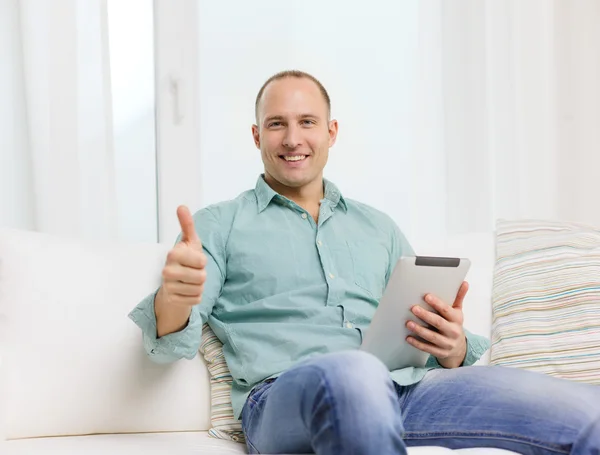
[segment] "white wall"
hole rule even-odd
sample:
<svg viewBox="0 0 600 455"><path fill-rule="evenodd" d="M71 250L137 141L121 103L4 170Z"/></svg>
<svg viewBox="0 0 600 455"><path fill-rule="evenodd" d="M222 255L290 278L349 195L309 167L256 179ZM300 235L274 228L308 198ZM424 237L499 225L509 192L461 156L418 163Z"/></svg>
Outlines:
<svg viewBox="0 0 600 455"><path fill-rule="evenodd" d="M199 171L202 187L202 206L232 197L253 186L262 167L259 151L254 146L251 135L255 96L263 82L274 73L286 69L300 69L313 74L326 86L332 100L332 115L339 120L340 128L337 144L332 148L325 176L335 182L346 197L355 198L387 211L411 237L416 232L411 222L415 208L411 200L417 187L427 182L413 182L413 160L417 160L412 123L415 108L416 56L418 41L418 4L416 0L397 2L327 2L309 0L298 3L276 1L246 2L230 1L198 3L199 50L199 119L201 166Z"/></svg>
<svg viewBox="0 0 600 455"><path fill-rule="evenodd" d="M250 136L255 95L264 80L277 71L290 68L305 70L320 78L331 94L334 115L340 122L339 140L331 152L325 176L337 183L344 194L381 208L392 216L414 244L423 245L450 235L492 231L497 218L549 218L600 224L600 210L594 209L600 189L600 128L599 50L600 28L596 27L600 4L589 0L509 2L459 0L343 2L308 0L299 4L269 0L251 3L235 0L209 2L156 0L160 6L159 23L170 19L169 30L158 37L159 53L168 57L157 69L166 80L173 71L187 83L186 117L180 125L172 123L172 100L162 88L159 129L161 216L161 239L170 243L179 230L174 214L176 205L187 202L194 209L232 197L253 186L263 164Z"/></svg>

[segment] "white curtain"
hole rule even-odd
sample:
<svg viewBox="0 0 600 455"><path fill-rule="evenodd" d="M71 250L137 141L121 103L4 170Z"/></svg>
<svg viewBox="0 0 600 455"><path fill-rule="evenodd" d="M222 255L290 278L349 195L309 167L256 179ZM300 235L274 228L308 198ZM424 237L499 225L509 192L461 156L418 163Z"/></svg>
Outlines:
<svg viewBox="0 0 600 455"><path fill-rule="evenodd" d="M413 203L419 207L411 211L417 216L411 223L427 235L449 235L491 231L497 218L548 218L600 224L600 83L600 3L596 0L501 0L426 0L420 2L418 70L418 93L415 117L417 152L413 163L417 181L422 182ZM427 228L435 218L436 226Z"/></svg>
<svg viewBox="0 0 600 455"><path fill-rule="evenodd" d="M31 0L3 2L3 54L8 56L3 66L2 91L9 93L8 106L1 116L9 122L9 127L2 134L2 153L0 226L16 227L72 237L100 240L113 240L119 236L115 184L110 77L106 2L101 0L63 0L50 2Z"/></svg>
<svg viewBox="0 0 600 455"><path fill-rule="evenodd" d="M0 108L0 226L34 230L75 238L104 241L153 242L157 241L157 224L154 69L154 48L153 3L146 0L56 0L4 0L0 5L0 87L4 96Z"/></svg>

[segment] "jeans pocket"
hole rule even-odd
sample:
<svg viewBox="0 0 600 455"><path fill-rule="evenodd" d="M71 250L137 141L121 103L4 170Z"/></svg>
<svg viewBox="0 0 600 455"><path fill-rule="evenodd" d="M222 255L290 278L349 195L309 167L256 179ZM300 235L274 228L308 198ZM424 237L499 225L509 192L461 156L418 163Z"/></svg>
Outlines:
<svg viewBox="0 0 600 455"><path fill-rule="evenodd" d="M258 404L263 396L270 386L275 379L269 379L260 383L252 390L247 399L247 403L249 404L249 409L252 410L256 404Z"/></svg>

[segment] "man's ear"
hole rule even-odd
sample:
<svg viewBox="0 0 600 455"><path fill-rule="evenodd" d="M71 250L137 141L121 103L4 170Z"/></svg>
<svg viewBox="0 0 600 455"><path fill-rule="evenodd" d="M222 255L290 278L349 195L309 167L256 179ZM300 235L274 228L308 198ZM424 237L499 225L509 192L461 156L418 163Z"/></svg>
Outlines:
<svg viewBox="0 0 600 455"><path fill-rule="evenodd" d="M260 131L258 126L256 125L252 125L252 132L253 138L255 145L259 150L260 148Z"/></svg>
<svg viewBox="0 0 600 455"><path fill-rule="evenodd" d="M331 147L335 144L337 137L339 127L338 125L338 121L334 119L329 122L329 147Z"/></svg>

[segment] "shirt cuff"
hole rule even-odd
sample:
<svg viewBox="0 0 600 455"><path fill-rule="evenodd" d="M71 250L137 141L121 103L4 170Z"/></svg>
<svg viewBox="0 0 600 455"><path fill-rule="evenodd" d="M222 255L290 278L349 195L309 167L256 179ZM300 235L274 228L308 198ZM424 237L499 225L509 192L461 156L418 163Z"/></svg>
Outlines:
<svg viewBox="0 0 600 455"><path fill-rule="evenodd" d="M465 329L465 332L467 340L467 352L464 360L462 366L470 366L476 363L491 346L491 342L488 338L478 335L472 333Z"/></svg>
<svg viewBox="0 0 600 455"><path fill-rule="evenodd" d="M182 358L191 359L195 357L199 347L201 339L202 324L202 318L198 310L197 305L192 308L188 324L185 328L178 332L171 333L159 338L157 336L156 321L156 317L154 309L154 302L157 291L144 298L127 316L142 330L143 342L145 350L149 357L154 361L158 363L168 363Z"/></svg>

